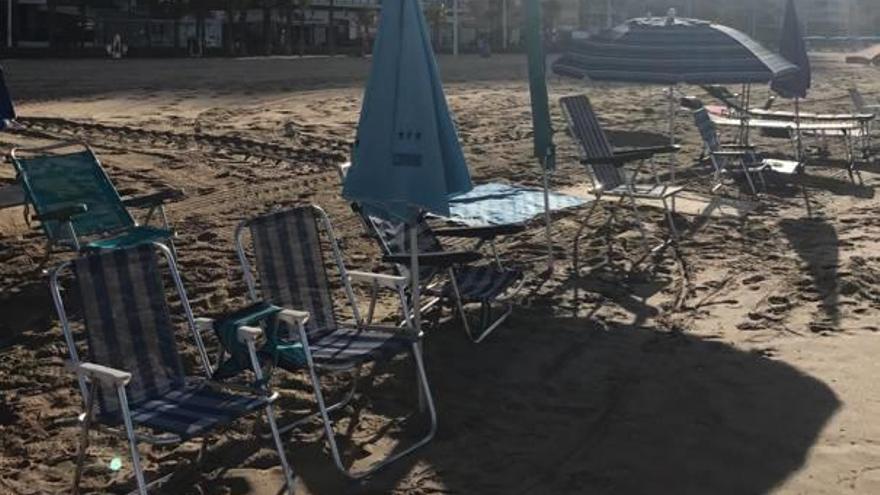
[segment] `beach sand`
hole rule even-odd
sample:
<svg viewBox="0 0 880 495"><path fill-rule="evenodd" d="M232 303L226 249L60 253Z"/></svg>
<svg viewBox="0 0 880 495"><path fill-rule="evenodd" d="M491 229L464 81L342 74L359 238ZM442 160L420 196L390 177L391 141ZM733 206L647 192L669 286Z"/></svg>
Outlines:
<svg viewBox="0 0 880 495"><path fill-rule="evenodd" d="M690 116L681 111L676 132L683 147L674 164L688 191L677 220L684 237L679 248L634 268L630 264L640 256L638 232L628 220L615 225L613 266L588 273L573 270L573 240L582 235L581 260L599 252L596 230L608 208L581 229L589 206L556 214L552 232L558 264L546 277L542 223L498 243L503 257L530 276L513 317L482 345L470 344L454 317L429 326L424 349L441 420L435 441L364 483L350 483L334 470L317 421L287 436L286 450L297 474L297 494L759 494L880 493L880 369L877 312L880 307L880 223L874 189L880 182L880 168L863 165L863 186L849 182L840 143L831 142L832 158L812 160L803 176L815 216L808 220L798 185L773 180L758 205L732 186L722 192L729 199L705 222L696 215L710 199L706 168L695 165L701 148ZM351 268L383 270L377 251L342 198L335 165L348 158L369 61L349 58L269 59L10 61L3 63L27 131L0 134L2 148L42 145L61 139L85 140L93 146L122 194L148 193L168 186L186 189L186 199L170 205L185 283L197 315L216 316L244 304L245 292L231 242L238 221L276 206L315 203L327 210L343 242L345 258ZM25 223L21 208L0 211L0 493L27 494L70 493L78 430L70 423L81 407L73 378L62 367L67 354L42 271L43 236ZM439 59L447 94L475 181L540 186L541 172L531 154L531 127L524 56L485 58ZM178 473L162 494L276 494L282 479L271 444L250 439L253 421L245 420L211 437L209 455L194 468L199 443L141 449L148 476ZM616 146L662 144L668 139L663 88L619 85L586 85L553 77L549 80L559 157L553 188L583 194L589 182L559 113L558 96L587 92ZM371 368L363 392L336 422L346 457L362 467L418 435L426 425L414 411L416 383L408 359ZM850 112L846 89L853 84L872 97L880 94L877 68L844 65L842 56L815 56L814 87L803 109L819 112ZM83 485L89 493L124 493L133 488L125 441L97 433L93 438ZM275 385L282 395L279 413L288 420L309 410L312 398L304 376L278 374ZM789 142L756 138L763 150L791 157ZM650 233L662 234L663 218L659 209L644 207ZM325 387L339 393L346 380L328 377ZM189 365L195 362L194 349L180 332ZM13 181L12 167L0 167L0 184ZM383 299L379 314L393 314L393 298ZM108 467L117 456L123 463L118 473ZM680 89L708 100L697 87ZM756 100L768 96L766 88L756 88Z"/></svg>

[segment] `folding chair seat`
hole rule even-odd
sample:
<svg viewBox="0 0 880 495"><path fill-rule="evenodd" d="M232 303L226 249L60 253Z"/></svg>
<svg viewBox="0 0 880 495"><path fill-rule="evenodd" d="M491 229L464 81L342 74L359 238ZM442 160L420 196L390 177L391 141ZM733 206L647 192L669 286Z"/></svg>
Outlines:
<svg viewBox="0 0 880 495"><path fill-rule="evenodd" d="M274 416L273 403L276 397L265 385L249 388L228 389L208 379L212 369L170 249L160 244L142 244L125 249L97 252L63 264L51 273L50 288L70 355L70 368L75 371L84 403L84 412L80 417L80 437L73 492L78 493L91 428L98 427L128 439L137 488L134 493L145 495L148 489L167 481L173 473L147 483L142 469L138 446L140 442L155 444L173 444L205 435L248 414L264 410L283 469L288 493L293 489L292 472L287 462ZM196 346L205 377L187 376L177 347L159 252L165 260L176 290L180 311L184 315ZM66 307L69 303L62 295L60 275L72 270L79 299L86 337L87 361L81 361ZM259 328L245 327L239 329L237 337L246 347L257 383L262 383L262 373L256 353L256 342L262 332Z"/></svg>
<svg viewBox="0 0 880 495"><path fill-rule="evenodd" d="M47 260L55 246L66 246L77 251L95 249L118 249L143 243L162 242L174 249L172 240L175 234L169 225L164 206L166 201L182 198L182 191L168 190L137 198L121 198L91 148L73 143L62 143L48 147L32 150L13 149L10 158L26 197L28 205L33 208L47 238ZM145 225L140 225L130 214L126 207L147 209ZM80 146L85 149L59 154L44 154L49 151ZM149 226L150 221L158 213L160 226Z"/></svg>
<svg viewBox="0 0 880 495"><path fill-rule="evenodd" d="M523 285L525 279L522 270L503 267L493 243L492 249L495 260L491 265L475 265L482 257L478 251L485 242L494 243L495 237L521 232L524 227L517 225L473 227L432 228L423 216L418 219L417 233L420 270L419 279L422 283L422 293L428 297L422 311L445 301L452 301L456 306L467 334L475 343L481 342L496 329L512 314L513 308L512 298ZM359 212L383 252L385 261L393 263L399 276L409 279L409 238L406 225ZM474 239L478 242L465 251L451 251L444 248L441 238ZM472 303L480 304L480 321L476 335L472 330L468 315L463 306ZM503 304L500 315L493 316L493 304Z"/></svg>
<svg viewBox="0 0 880 495"><path fill-rule="evenodd" d="M416 450L430 441L436 432L436 413L430 392L421 352L421 337L408 322L402 327L375 325L362 319L352 287L353 283L368 284L374 288L371 310L375 306L378 288L385 288L395 293L405 315L409 314L405 292L408 281L402 277L347 270L329 219L320 207L308 206L273 212L242 222L236 232L236 248L253 305L236 316L232 325L262 323L271 342L261 352L274 364L289 371L307 371L311 382L334 462L342 473L352 478L362 478ZM424 437L359 473L353 473L343 463L329 413L343 407L353 397L361 365L372 362L389 360L403 354L409 354L413 357L418 378L420 405L426 404L430 418L430 429ZM342 401L332 405L326 405L318 372L354 372L351 390ZM351 323L338 320L331 280L325 268L329 265L335 267L353 319ZM231 328L230 322L214 323L231 361L240 353L223 334ZM254 270L249 260L245 238L248 232L256 265ZM283 427L283 433L306 421L308 416ZM333 260L326 259L325 252L328 246ZM221 369L234 368L226 360Z"/></svg>
<svg viewBox="0 0 880 495"><path fill-rule="evenodd" d="M636 199L640 198L660 201L669 227L668 237L655 250L667 244L679 240L673 217L674 197L685 188L661 183L655 172L653 183L646 184L637 182L641 169L641 165L629 176L623 172L623 166L628 163L650 161L653 168L653 159L656 155L674 153L679 150L679 146L665 146L621 149L615 150L608 139L586 95L578 95L561 98L560 102L572 136L579 146L583 163L590 167L594 187L593 192L597 197L584 223L587 223L595 211L601 197L605 195L619 197L619 204L628 199L645 247L648 248L646 235ZM609 222L615 217L612 212Z"/></svg>

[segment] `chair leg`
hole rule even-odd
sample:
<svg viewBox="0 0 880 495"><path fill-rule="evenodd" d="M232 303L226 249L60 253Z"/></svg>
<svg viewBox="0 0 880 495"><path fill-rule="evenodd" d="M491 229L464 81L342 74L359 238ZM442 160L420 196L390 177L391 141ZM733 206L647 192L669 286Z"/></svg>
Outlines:
<svg viewBox="0 0 880 495"><path fill-rule="evenodd" d="M459 288L456 279L454 270L450 268L448 274L453 290L453 297L464 327L466 333L471 340L474 340L473 334L467 317Z"/></svg>
<svg viewBox="0 0 880 495"><path fill-rule="evenodd" d="M276 421L273 405L270 402L265 409L266 416L271 430L276 449L280 459L285 479L286 492L290 495L292 495L294 490L293 473L285 454L284 450L284 446L280 437L281 434L278 428Z"/></svg>
<svg viewBox="0 0 880 495"><path fill-rule="evenodd" d="M339 401L327 407L327 412L331 413L343 408L348 405L355 395L359 378L360 368L358 368L352 381L352 386L343 398ZM316 411L298 419L279 427L279 432L282 434L289 432L297 427L310 421L315 417L320 415L320 411ZM263 439L268 439L270 435L263 435Z"/></svg>
<svg viewBox="0 0 880 495"><path fill-rule="evenodd" d="M634 196L631 192L627 192L627 196L630 200L631 204L631 208L634 216L641 236L643 247L645 251L649 251L647 236L637 202Z"/></svg>
<svg viewBox="0 0 880 495"><path fill-rule="evenodd" d="M76 463L73 493L75 495L79 495L79 486L81 481L84 461L89 444L89 431L91 426L92 416L92 410L94 406L94 401L96 390L95 382L91 382L86 402L85 411L81 421L81 428Z"/></svg>
<svg viewBox="0 0 880 495"><path fill-rule="evenodd" d="M669 207L665 198L663 198L662 201L664 208L665 214L670 230L671 237L674 242L679 242L679 235L676 226L675 226L673 214Z"/></svg>
<svg viewBox="0 0 880 495"><path fill-rule="evenodd" d="M123 388L117 388L117 394L123 415L124 424L126 433L130 447L132 462L132 466L138 486L137 493L140 495L147 495L147 487L141 465L136 436L130 415L126 396Z"/></svg>
<svg viewBox="0 0 880 495"><path fill-rule="evenodd" d="M477 344L482 342L508 318L513 313L513 304L507 304L504 313L494 320L491 320L491 304L486 301L481 309L482 313L481 318L482 322L480 334L472 341Z"/></svg>
<svg viewBox="0 0 880 495"><path fill-rule="evenodd" d="M436 433L437 421L437 415L426 374L419 341L411 345L420 384L419 389L425 404L428 410L431 423L430 429L427 435L411 446L393 455L386 458L367 469L358 473L353 473L345 467L342 461L338 445L336 441L334 428L325 405L318 375L314 366L309 366L309 373L316 399L324 425L325 431L333 459L339 471L349 478L355 480L361 479L370 475L418 449L429 442Z"/></svg>
<svg viewBox="0 0 880 495"><path fill-rule="evenodd" d="M740 161L742 169L747 181L753 196L757 196L758 194L747 165L744 159Z"/></svg>

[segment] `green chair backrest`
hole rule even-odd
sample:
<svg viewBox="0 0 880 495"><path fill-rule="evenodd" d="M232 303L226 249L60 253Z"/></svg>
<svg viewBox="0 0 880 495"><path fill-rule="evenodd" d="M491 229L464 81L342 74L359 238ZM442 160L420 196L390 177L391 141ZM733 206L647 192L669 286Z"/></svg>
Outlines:
<svg viewBox="0 0 880 495"><path fill-rule="evenodd" d="M88 208L86 212L73 217L72 222L76 235L80 237L125 230L135 226L134 220L125 208L118 193L92 151L88 150L66 154L21 158L13 156L12 160L29 201L37 214L44 214L61 207L83 204ZM42 225L51 242L70 242L70 234L65 225L57 221L45 221Z"/></svg>

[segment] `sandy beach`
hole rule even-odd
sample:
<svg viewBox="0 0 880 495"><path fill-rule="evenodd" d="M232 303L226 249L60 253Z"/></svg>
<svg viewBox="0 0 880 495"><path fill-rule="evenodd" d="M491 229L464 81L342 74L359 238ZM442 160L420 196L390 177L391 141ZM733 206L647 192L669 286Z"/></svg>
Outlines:
<svg viewBox="0 0 880 495"><path fill-rule="evenodd" d="M676 219L684 238L677 248L634 268L631 262L640 256L637 231L629 221L614 225L615 257L611 266L589 273L573 270L573 242L578 235L586 239L581 258L597 253L599 216L583 227L589 205L555 214L553 228L557 267L548 278L541 221L499 243L502 256L530 276L512 318L482 345L470 344L456 319L444 318L428 328L424 351L441 422L434 442L362 484L349 482L334 470L317 420L286 436L286 450L297 475L297 494L873 494L880 493L880 372L880 322L880 220L877 215L880 167L861 164L862 185L849 181L841 141L830 141L831 157L813 159L795 183L772 180L757 203L735 187L725 188L723 205L705 220L696 214L712 201L707 167L696 163L702 146L691 116L681 111L675 131L682 149L672 163L687 191ZM1 148L37 146L68 138L90 143L122 194L148 193L164 187L183 188L187 197L169 206L186 286L197 314L215 317L245 304L245 289L232 246L237 222L279 205L318 204L331 216L350 268L388 271L341 195L336 165L348 159L369 64L368 58L282 58L162 60L10 60L3 63L25 130L0 134ZM70 493L78 432L70 420L82 409L73 377L63 369L67 353L43 274L44 237L17 209L0 210L0 494ZM531 155L531 125L525 56L507 55L487 59L439 57L441 73L475 183L500 182L539 187L542 173ZM213 437L202 466L191 466L200 444L141 449L148 475L179 474L159 493L275 495L283 479L270 443L250 439L253 422L245 420ZM552 179L554 189L583 195L590 180L565 129L558 97L588 93L615 146L663 144L669 135L662 87L583 84L553 77L549 81L560 164ZM336 428L347 455L359 467L411 440L423 424L401 419L414 409L415 377L405 361L371 369L366 391L339 417ZM843 55L816 54L813 88L803 107L812 112L839 113L852 111L846 89L854 85L871 98L880 96L878 68L843 64ZM127 493L133 486L125 441L105 435L94 435L83 483L86 493ZM281 393L280 416L291 419L308 411L313 401L305 376L278 373L274 387ZM790 142L759 137L754 141L773 156L792 157ZM660 234L665 223L660 209L644 206L650 232ZM12 165L0 166L0 186L14 181ZM799 181L808 189L814 216L807 218ZM711 101L698 87L681 87L683 92ZM394 300L383 300L380 314L393 314ZM763 101L770 91L760 86L753 99ZM122 470L109 469L113 458L122 459ZM64 253L53 256L50 266L70 257ZM791 108L791 102L779 99L774 108ZM184 357L196 363L192 345Z"/></svg>

